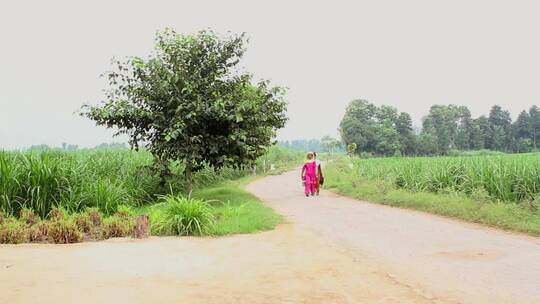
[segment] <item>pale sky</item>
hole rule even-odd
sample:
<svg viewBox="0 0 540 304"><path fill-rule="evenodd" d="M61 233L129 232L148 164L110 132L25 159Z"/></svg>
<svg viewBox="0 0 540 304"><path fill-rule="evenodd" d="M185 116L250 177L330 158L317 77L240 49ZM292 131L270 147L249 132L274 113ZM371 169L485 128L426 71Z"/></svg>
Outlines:
<svg viewBox="0 0 540 304"><path fill-rule="evenodd" d="M155 31L168 27L174 28L177 32L192 33L209 27L218 32L246 32L250 38L248 51L241 65L257 77L271 80L274 84L288 87L289 123L279 134L280 139L319 138L325 135L336 135L339 122L349 101L358 98L365 98L378 105L387 104L410 113L417 126L432 104L455 104L468 106L474 116L487 114L491 105L498 104L512 113L514 119L521 110L535 104L540 105L540 6L537 1L440 1L434 0L414 1L159 1L1 1L0 6L0 148L20 148L35 144L59 145L66 142L86 147L113 141L112 132L74 114L83 103L99 103L106 83L98 76L110 67L110 58L132 55L145 56L152 50Z"/></svg>

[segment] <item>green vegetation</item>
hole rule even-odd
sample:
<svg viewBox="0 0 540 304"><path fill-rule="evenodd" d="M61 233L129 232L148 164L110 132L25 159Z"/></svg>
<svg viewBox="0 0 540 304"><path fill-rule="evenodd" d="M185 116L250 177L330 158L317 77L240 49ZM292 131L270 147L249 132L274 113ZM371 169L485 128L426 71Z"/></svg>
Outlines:
<svg viewBox="0 0 540 304"><path fill-rule="evenodd" d="M159 195L170 193L181 193L185 190L184 167L175 161L169 165L170 175L165 185L161 185L161 177L152 170L153 159L151 153L144 151L137 152L124 149L115 150L89 150L69 151L53 150L18 152L0 152L0 208L6 215L18 215L23 208L31 209L42 218L46 217L53 207L62 207L70 212L77 212L89 207L96 208L107 216L117 212L118 206L125 205L136 207L154 203ZM278 171L302 160L303 154L278 147L272 147L254 166L257 172L265 172ZM201 188L241 177L252 173L252 168L241 169L225 168L217 172L212 167L206 167L194 175L193 181L196 186Z"/></svg>
<svg viewBox="0 0 540 304"><path fill-rule="evenodd" d="M400 207L410 208L442 215L449 216L510 230L524 232L534 235L540 235L540 213L539 209L540 191L540 169L537 164L540 159L540 154L521 155L483 156L421 158L396 158L344 159L328 165L325 171L326 186L342 194L374 202Z"/></svg>
<svg viewBox="0 0 540 304"><path fill-rule="evenodd" d="M221 235L233 233L246 233L273 228L281 219L240 187L246 176L252 176L253 171L272 174L289 168L302 161L304 154L274 146L250 168L236 169L226 167L217 172L209 166L194 174L193 181L197 187L192 196L195 200L186 199L182 164L174 162L169 165L171 173L164 187L160 183L161 176L152 172L152 155L145 151L134 152L126 149L65 151L59 150L50 150L19 152L0 152L0 243L41 242L53 242L62 243L131 235L133 231L133 217L144 212L149 212L153 233L162 234L195 235ZM167 201L188 202L196 201L208 205L213 221L200 220L191 228L189 212L195 212L179 202L167 210L168 204L158 198L169 193ZM187 218L187 229L170 230L166 227L158 228L163 218L160 212L164 211L172 216L168 218L170 224L175 215L182 215L181 223Z"/></svg>
<svg viewBox="0 0 540 304"><path fill-rule="evenodd" d="M283 219L270 208L263 205L260 200L243 189L244 185L253 178L248 177L238 180L225 182L220 184L195 191L190 199L183 196L166 196L161 203L140 209L138 213L148 213L152 221L151 225L152 233L158 235L211 235L215 236L242 233L250 233L272 229Z"/></svg>
<svg viewBox="0 0 540 304"><path fill-rule="evenodd" d="M354 147L354 153L361 156L372 155L386 156L417 155L450 155L452 150L480 150L485 149L497 151L522 153L540 150L540 108L533 106L527 111L522 111L513 123L509 112L496 105L491 108L488 116L483 115L473 119L468 108L464 106L450 105L433 105L422 121L422 131L418 134L414 132L410 115L405 112L399 113L396 108L385 105L378 107L365 100L353 100L349 104L340 125L340 129L343 143L346 147Z"/></svg>
<svg viewBox="0 0 540 304"><path fill-rule="evenodd" d="M163 198L163 203L153 206L150 216L153 221L152 226L152 233L159 235L200 235L209 234L213 227L214 223L214 217L210 206L208 202L203 200L179 196L168 195Z"/></svg>
<svg viewBox="0 0 540 304"><path fill-rule="evenodd" d="M18 219L13 216L2 216L0 223L0 244L4 243L13 244L28 242L47 243L47 242L61 244L74 243L86 240L100 240L112 237L127 236L132 234L135 225L135 215L133 214L128 216L120 211L113 215L106 217L102 220L101 214L95 209L89 208L79 213L75 213L71 214L62 208L54 207L47 217L42 219L33 213L32 209L23 209Z"/></svg>
<svg viewBox="0 0 540 304"><path fill-rule="evenodd" d="M182 35L168 29L157 33L155 48L148 58L131 57L125 61L116 61L112 71L105 73L109 86L104 103L98 106L85 106L81 114L93 120L99 125L117 128L119 134L126 134L132 147L137 148L143 142L154 157L154 166L164 185L169 172L168 163L175 160L184 166L186 192L192 192L192 174L210 166L217 170L226 167L240 168L252 165L271 145L278 129L283 127L287 119L283 88L270 86L268 81L254 81L253 76L238 65L246 50L247 39L242 35L230 35L222 38L211 31L202 31L194 35Z"/></svg>
<svg viewBox="0 0 540 304"><path fill-rule="evenodd" d="M236 181L226 182L217 186L204 189L200 191L194 192L193 196L200 199L209 200L213 208L213 213L216 219L216 222L213 228L212 235L222 235L238 233L250 233L272 229L278 224L282 222L282 217L277 214L270 208L262 204L258 198L242 189L246 183L252 179L250 176Z"/></svg>

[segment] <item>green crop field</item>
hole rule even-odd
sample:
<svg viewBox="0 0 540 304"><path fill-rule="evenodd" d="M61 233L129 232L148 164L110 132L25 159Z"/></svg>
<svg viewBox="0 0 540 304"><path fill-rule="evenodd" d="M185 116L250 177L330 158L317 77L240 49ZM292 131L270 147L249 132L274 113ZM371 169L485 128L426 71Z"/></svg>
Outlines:
<svg viewBox="0 0 540 304"><path fill-rule="evenodd" d="M388 158L358 159L354 161L354 166L359 176L371 179L381 179L391 181L396 187L414 191L439 192L458 192L470 196L485 195L494 200L506 202L512 202L533 201L540 193L540 153L532 154L516 154L485 156L433 157L401 158Z"/></svg>
<svg viewBox="0 0 540 304"><path fill-rule="evenodd" d="M155 227L150 228L158 234L195 234L216 235L252 232L272 228L281 220L271 209L264 207L256 197L248 195L240 186L254 174L277 173L299 163L303 157L302 153L274 146L251 167L240 169L225 167L218 171L208 166L197 172L193 178L195 200L190 199L185 192L184 168L179 162L172 162L169 166L171 172L164 182L154 168L152 155L146 151L137 152L126 149L95 149L71 151L53 150L40 150L21 152L0 151L0 243L17 243L31 241L76 242L85 239L100 239L115 236L126 236L132 233L134 217L143 214L148 214ZM202 221L201 227L190 231L191 223ZM219 198L209 195L221 188ZM171 230L171 226L185 225L179 230ZM169 225L160 230L157 225Z"/></svg>
<svg viewBox="0 0 540 304"><path fill-rule="evenodd" d="M355 159L345 158L329 164L325 171L326 187L342 194L369 201L398 207L409 208L484 224L510 230L525 232L534 235L540 235L540 153L528 154L477 155L449 157L404 157Z"/></svg>

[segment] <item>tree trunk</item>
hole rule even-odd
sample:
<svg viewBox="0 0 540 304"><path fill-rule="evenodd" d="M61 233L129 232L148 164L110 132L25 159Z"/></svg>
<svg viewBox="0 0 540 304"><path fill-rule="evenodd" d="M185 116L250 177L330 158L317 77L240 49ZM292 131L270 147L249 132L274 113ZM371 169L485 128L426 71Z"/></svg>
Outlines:
<svg viewBox="0 0 540 304"><path fill-rule="evenodd" d="M186 177L186 191L188 195L188 197L192 197L191 196L193 185L193 180L192 173L193 175L192 169L192 165L190 161L186 162L186 167L185 171Z"/></svg>
<svg viewBox="0 0 540 304"><path fill-rule="evenodd" d="M160 182L159 184L162 188L165 187L167 180L168 176L169 178L171 174L169 167L168 166L168 162L161 159L158 159L157 163L156 164L158 167L160 178Z"/></svg>

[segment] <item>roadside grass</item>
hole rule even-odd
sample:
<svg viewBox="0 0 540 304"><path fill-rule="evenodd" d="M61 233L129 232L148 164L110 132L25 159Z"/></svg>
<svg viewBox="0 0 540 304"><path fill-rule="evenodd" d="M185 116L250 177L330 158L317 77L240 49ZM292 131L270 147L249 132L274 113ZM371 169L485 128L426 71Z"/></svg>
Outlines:
<svg viewBox="0 0 540 304"><path fill-rule="evenodd" d="M522 232L535 236L540 236L540 212L536 210L531 210L521 205L515 203L493 202L483 196L472 198L459 193L442 193L414 192L396 188L389 180L374 180L358 176L355 171L348 167L347 161L341 160L327 165L325 169L325 180L327 189L351 197L381 204L404 208L408 208L431 213L460 219L471 222L478 223L507 230Z"/></svg>
<svg viewBox="0 0 540 304"><path fill-rule="evenodd" d="M226 182L196 190L192 194L192 198L197 200L206 201L210 206L210 211L213 215L214 221L210 228L196 235L217 236L236 234L243 234L259 232L273 229L279 224L283 222L283 218L261 202L258 198L243 189L245 185L257 177L249 176L235 180ZM152 233L160 236L160 229L155 228L155 223L162 223L165 212L166 204L159 204L137 208L136 212L140 214L149 214Z"/></svg>
<svg viewBox="0 0 540 304"><path fill-rule="evenodd" d="M215 236L242 233L250 233L272 229L281 222L282 218L252 195L243 190L244 185L256 178L255 173L262 175L277 174L300 163L303 157L302 153L274 146L250 168L237 168L225 167L218 171L208 166L194 174L195 191L190 199L186 199L182 164L172 161L170 168L173 175L167 179L165 186L160 185L160 178L152 169L152 155L147 151L136 152L125 149L68 151L52 150L17 152L0 151L0 243L68 243L98 240L114 237L129 236L144 237L150 228L155 235L192 235Z"/></svg>

